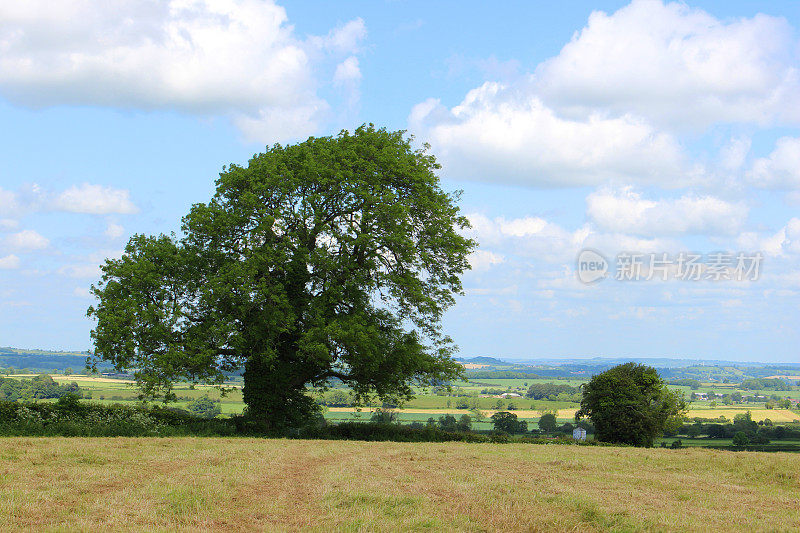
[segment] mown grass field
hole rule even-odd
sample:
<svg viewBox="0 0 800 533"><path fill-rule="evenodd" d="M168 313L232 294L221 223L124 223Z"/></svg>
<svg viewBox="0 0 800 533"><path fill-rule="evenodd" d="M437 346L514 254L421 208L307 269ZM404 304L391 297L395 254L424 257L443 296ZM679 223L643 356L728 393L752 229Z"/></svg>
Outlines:
<svg viewBox="0 0 800 533"><path fill-rule="evenodd" d="M795 531L800 529L800 511L797 496L800 485L800 456L794 454L589 447L545 445L419 444L245 439L150 439L0 438L0 529L171 531L222 530L398 531L447 530L480 531Z"/></svg>

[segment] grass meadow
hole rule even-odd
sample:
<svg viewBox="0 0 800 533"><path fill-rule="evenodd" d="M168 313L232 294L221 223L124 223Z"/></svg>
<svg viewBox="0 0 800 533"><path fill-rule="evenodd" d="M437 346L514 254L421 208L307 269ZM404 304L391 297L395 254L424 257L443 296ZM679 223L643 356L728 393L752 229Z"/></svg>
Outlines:
<svg viewBox="0 0 800 533"><path fill-rule="evenodd" d="M0 438L0 529L179 531L214 530L404 531L441 530L484 531L795 531L800 529L800 454L733 452L694 449L673 450L575 446L571 445L420 444L252 439L179 438L94 439L84 438Z"/></svg>

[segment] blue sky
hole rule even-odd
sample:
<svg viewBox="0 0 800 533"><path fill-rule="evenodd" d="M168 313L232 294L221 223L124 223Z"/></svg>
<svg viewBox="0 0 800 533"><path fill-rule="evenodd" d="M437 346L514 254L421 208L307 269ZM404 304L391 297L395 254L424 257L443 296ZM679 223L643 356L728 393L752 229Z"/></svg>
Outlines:
<svg viewBox="0 0 800 533"><path fill-rule="evenodd" d="M446 316L445 325L465 356L485 355L516 359L611 356L671 357L798 362L800 350L800 6L795 2L574 2L570 3L359 1L346 2L176 1L163 2L113 2L100 6L77 1L4 3L0 11L0 345L62 349L89 349L88 292L103 259L119 255L130 234L174 231L192 203L207 201L222 165L243 162L269 144L329 134L367 122L411 132L440 158L444 187L464 190L462 207L475 226L470 233L481 245L464 280L466 294ZM599 251L612 265L620 252L670 254L724 251L763 254L757 280L658 280L579 282L575 258L584 247Z"/></svg>

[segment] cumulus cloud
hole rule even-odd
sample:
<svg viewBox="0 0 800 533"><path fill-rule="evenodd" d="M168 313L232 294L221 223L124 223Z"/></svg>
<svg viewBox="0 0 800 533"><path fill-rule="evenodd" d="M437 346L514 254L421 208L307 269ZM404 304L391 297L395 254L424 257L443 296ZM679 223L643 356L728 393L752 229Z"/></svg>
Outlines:
<svg viewBox="0 0 800 533"><path fill-rule="evenodd" d="M73 295L74 295L81 298L91 298L94 296L90 293L89 289L82 287L75 287L73 291Z"/></svg>
<svg viewBox="0 0 800 533"><path fill-rule="evenodd" d="M557 224L538 217L531 216L508 219L501 217L490 218L482 214L468 214L472 227L468 232L468 236L475 239L481 246L488 246L503 253L503 263L508 262L510 257L519 257L523 256L539 261L554 263L572 263L582 248L593 248L612 255L622 251L633 251L645 253L668 252L678 252L681 248L680 244L668 238L640 236L618 231L601 231L591 225L584 225L573 230L569 230Z"/></svg>
<svg viewBox="0 0 800 533"><path fill-rule="evenodd" d="M616 179L676 186L686 182L682 151L677 141L670 135L657 131L645 122L633 116L610 118L599 114L573 119L560 116L550 108L537 96L512 85L489 82L469 92L459 105L447 110L438 100L429 100L414 107L409 119L410 127L433 146L448 175L455 177L549 187L563 187L592 185Z"/></svg>
<svg viewBox="0 0 800 533"><path fill-rule="evenodd" d="M77 213L94 214L134 214L138 212L138 208L130 201L130 194L128 190L118 189L85 183L79 186L73 186L59 194L53 202L53 207L58 210Z"/></svg>
<svg viewBox="0 0 800 533"><path fill-rule="evenodd" d="M759 14L752 17L722 21L705 12L682 3L663 3L659 0L636 0L612 14L594 11L585 27L553 58L539 65L534 76L534 85L548 103L572 113L584 113L602 108L618 114L634 113L664 125L705 127L713 123L750 122L761 124L775 120L796 123L800 118L800 83L792 28L784 19Z"/></svg>
<svg viewBox="0 0 800 533"><path fill-rule="evenodd" d="M98 264L82 264L80 265L68 265L61 267L58 271L58 273L72 278L77 278L81 279L85 278L96 279L100 277L101 271Z"/></svg>
<svg viewBox="0 0 800 533"><path fill-rule="evenodd" d="M354 56L351 56L337 66L333 80L335 85L348 85L361 80L361 74L359 66L358 58Z"/></svg>
<svg viewBox="0 0 800 533"><path fill-rule="evenodd" d="M126 189L117 189L112 187L96 184L84 183L80 185L74 185L65 190L58 192L44 189L37 184L23 186L17 191L6 191L0 188L0 230L14 229L18 225L18 221L12 218L2 218L3 214L18 217L32 213L60 211L77 213L101 215L110 214L134 214L140 211L130 198L130 192Z"/></svg>
<svg viewBox="0 0 800 533"><path fill-rule="evenodd" d="M10 270L19 268L20 264L20 259L15 255L11 254L0 258L0 269Z"/></svg>
<svg viewBox="0 0 800 533"><path fill-rule="evenodd" d="M16 229L20 223L16 220L12 219L0 219L0 231L6 231Z"/></svg>
<svg viewBox="0 0 800 533"><path fill-rule="evenodd" d="M25 251L41 250L47 248L49 245L49 240L34 230L24 230L13 234L6 237L5 242L6 246L16 250Z"/></svg>
<svg viewBox="0 0 800 533"><path fill-rule="evenodd" d="M360 91L359 89L362 76L360 69L358 58L354 56L350 56L337 66L334 74L333 81L334 85L342 90L347 94L348 106L353 109L358 103L360 99Z"/></svg>
<svg viewBox="0 0 800 533"><path fill-rule="evenodd" d="M590 194L587 198L587 215L601 230L638 235L674 235L691 234L732 235L739 232L747 218L748 210L746 204L734 203L710 196L685 195L675 199L651 200L643 198L641 194L630 187L617 190L605 188Z"/></svg>
<svg viewBox="0 0 800 533"><path fill-rule="evenodd" d="M784 137L777 140L775 147L769 156L755 160L748 176L750 183L757 187L773 189L800 189L800 138Z"/></svg>
<svg viewBox="0 0 800 533"><path fill-rule="evenodd" d="M7 217L18 216L21 210L21 205L20 205L17 193L0 188L0 217ZM3 225L4 227L8 227L13 219L7 218L2 219L6 221Z"/></svg>
<svg viewBox="0 0 800 533"><path fill-rule="evenodd" d="M739 236L737 242L742 249L757 250L762 251L771 256L781 256L796 255L800 254L800 218L791 218L787 224L775 233L745 232Z"/></svg>
<svg viewBox="0 0 800 533"><path fill-rule="evenodd" d="M705 131L714 124L748 123L757 125L800 124L800 71L797 67L797 43L790 26L784 19L762 15L725 21L681 3L664 3L659 0L636 0L614 13L594 12L583 29L552 58L542 62L533 71L502 84L491 80L468 92L461 103L451 107L434 98L418 103L409 115L409 128L432 145L449 177L549 187L593 186L606 183L650 185L673 188L687 186L727 186L737 181L750 149L748 138L737 138L721 151L719 162L692 162L680 139Z"/></svg>
<svg viewBox="0 0 800 533"><path fill-rule="evenodd" d="M118 224L110 223L107 227L104 233L106 236L112 239L116 239L120 237L124 234L124 227Z"/></svg>
<svg viewBox="0 0 800 533"><path fill-rule="evenodd" d="M477 250L470 255L469 262L473 270L477 271L484 270L488 270L491 266L503 263L505 259L502 255L486 250Z"/></svg>
<svg viewBox="0 0 800 533"><path fill-rule="evenodd" d="M580 233L572 234L556 224L547 221L539 217L532 216L509 219L502 217L490 218L482 214L468 214L472 228L467 230L467 234L478 241L482 245L489 245L500 244L512 239L558 243L562 246L569 242L577 242L583 238Z"/></svg>
<svg viewBox="0 0 800 533"><path fill-rule="evenodd" d="M318 65L332 57L355 53L365 34L364 22L359 19L333 29L327 35L302 40L295 36L284 9L271 1L258 0L134 2L88 2L84 0L65 0L56 4L42 0L5 3L0 8L0 90L9 100L31 106L67 104L107 106L116 108L169 109L206 116L227 115L252 139L269 142L304 136L315 131L329 106L318 94Z"/></svg>

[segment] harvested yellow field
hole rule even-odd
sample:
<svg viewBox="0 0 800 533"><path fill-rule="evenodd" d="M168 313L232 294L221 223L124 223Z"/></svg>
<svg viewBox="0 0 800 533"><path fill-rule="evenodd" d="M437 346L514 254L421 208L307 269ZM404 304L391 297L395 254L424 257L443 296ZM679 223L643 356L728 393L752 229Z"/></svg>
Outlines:
<svg viewBox="0 0 800 533"><path fill-rule="evenodd" d="M797 493L800 482L800 456L782 453L730 452L695 449L676 450L538 445L395 443L199 438L169 439L0 438L0 530L106 531L549 531L797 531L800 527Z"/></svg>
<svg viewBox="0 0 800 533"><path fill-rule="evenodd" d="M760 421L768 418L774 422L787 422L800 421L800 415L790 410L784 409L757 409L735 408L716 408L712 409L699 409L689 410L688 417L698 417L711 419L715 419L723 415L731 421L736 414L743 414L750 411L753 420Z"/></svg>
<svg viewBox="0 0 800 533"><path fill-rule="evenodd" d="M465 369L469 370L476 369L480 369L488 367L490 365L485 364L471 363L467 363L459 362L460 366L461 364Z"/></svg>
<svg viewBox="0 0 800 533"><path fill-rule="evenodd" d="M689 409L687 416L691 418L715 419L723 415L732 420L735 415L745 413L749 410L754 421L760 421L768 418L774 422L787 422L800 421L800 415L790 410L784 409L757 409L735 408L710 408L708 409ZM395 410L402 414L428 414L435 416L450 414L458 417L464 414L470 415L471 411L464 409L440 409L404 408ZM538 418L542 414L537 410L514 410L513 412L520 418ZM557 414L558 419L566 419L573 418L577 410L573 409L558 409ZM329 412L355 413L358 409L349 407L329 408ZM484 416L489 417L497 411L491 410L480 410ZM363 408L360 413L371 413L375 409Z"/></svg>
<svg viewBox="0 0 800 533"><path fill-rule="evenodd" d="M64 383L75 382L79 384L83 382L88 383L110 383L131 384L135 384L135 380L118 379L99 376L75 375L49 374L55 382ZM35 377L40 374L15 374L12 378L30 378Z"/></svg>
<svg viewBox="0 0 800 533"><path fill-rule="evenodd" d="M428 409L422 408L402 408L394 410L399 413L412 414L428 414L435 416L450 414L458 417L465 414L472 415L472 411L465 409L440 409L432 408ZM330 412L355 413L353 412L370 413L375 409L368 408L364 408L359 411L355 408L349 407L332 407L327 409ZM514 410L513 412L520 418L537 418L541 416L540 410ZM557 416L560 418L573 418L577 409L560 409ZM498 411L492 410L481 410L483 416L489 417Z"/></svg>

